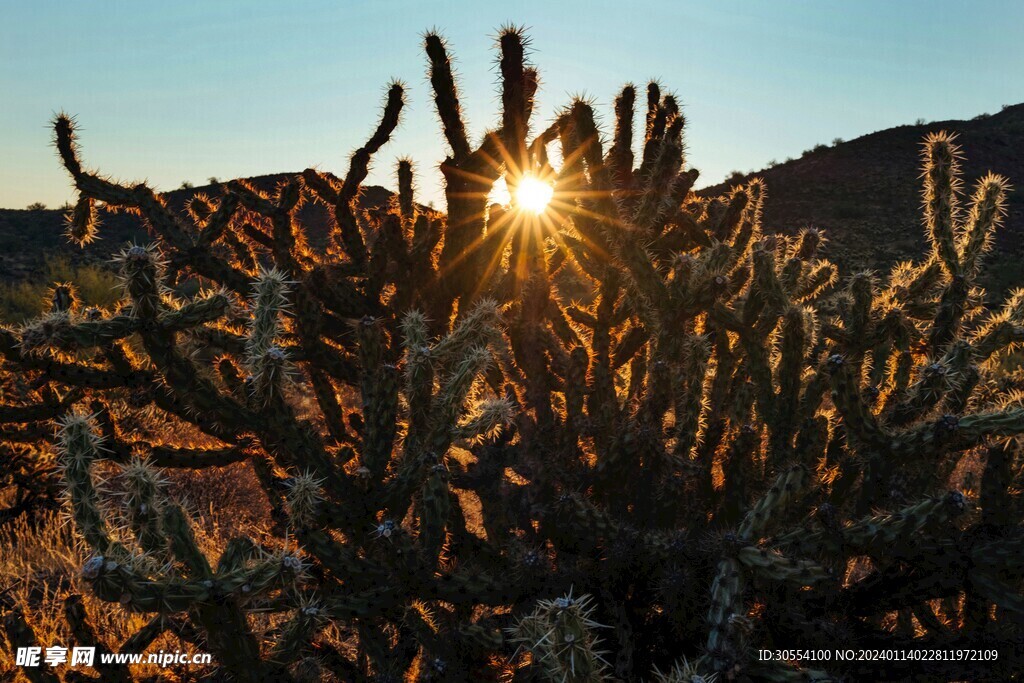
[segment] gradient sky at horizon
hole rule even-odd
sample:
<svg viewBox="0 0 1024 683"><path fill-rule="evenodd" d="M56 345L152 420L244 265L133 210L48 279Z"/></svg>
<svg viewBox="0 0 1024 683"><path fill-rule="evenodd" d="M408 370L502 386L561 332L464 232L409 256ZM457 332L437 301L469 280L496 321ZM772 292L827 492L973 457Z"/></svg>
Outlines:
<svg viewBox="0 0 1024 683"><path fill-rule="evenodd" d="M510 22L527 26L542 80L533 128L540 129L574 93L591 96L609 129L611 100L625 81L642 85L654 76L679 97L687 117L689 162L701 170L701 184L717 183L733 170L751 171L837 137L847 139L916 120L964 119L1024 100L1024 3L1009 1L963 2L687 2L515 1L490 3L450 0L427 2L208 2L199 0L75 2L5 0L0 6L0 208L22 208L37 200L56 207L74 194L50 146L49 118L60 109L78 116L86 164L123 180L147 179L157 190L175 189L185 180L202 185L210 175L224 179L316 167L344 175L350 154L372 132L387 81L397 77L408 83L408 102L399 131L378 156L369 183L392 186L392 161L406 154L418 161L419 200L442 203L437 165L446 154L425 74L421 32L435 26L447 37L458 68L465 114L475 141L497 118L493 41L497 26Z"/></svg>

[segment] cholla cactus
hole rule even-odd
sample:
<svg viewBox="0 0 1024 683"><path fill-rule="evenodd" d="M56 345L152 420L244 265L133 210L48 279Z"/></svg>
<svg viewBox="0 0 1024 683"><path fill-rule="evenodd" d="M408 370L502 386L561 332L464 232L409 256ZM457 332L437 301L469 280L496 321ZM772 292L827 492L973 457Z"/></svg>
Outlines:
<svg viewBox="0 0 1024 683"><path fill-rule="evenodd" d="M697 666L691 663L684 658L682 662L677 663L664 673L656 668L654 680L658 683L715 683L717 676L716 674L705 675L700 673Z"/></svg>
<svg viewBox="0 0 1024 683"><path fill-rule="evenodd" d="M999 368L1024 337L1024 295L988 312L975 279L1006 210L1007 181L990 175L964 200L953 136L933 135L925 144L924 216L932 251L920 262L840 279L820 230L766 235L760 221L768 189L757 179L714 198L692 192L698 174L684 159L684 118L675 95L647 86L642 150L632 149L637 89L628 84L615 99L615 125L606 151L591 102L574 100L530 138L537 77L519 29L499 33L502 121L475 147L469 142L446 44L433 32L424 39L435 103L450 153L444 163L447 215L416 204L413 164L399 161L396 201L378 210L359 206L360 183L400 120L405 88L391 84L380 124L340 178L310 168L268 192L243 181L226 183L217 197L197 197L180 216L146 185L126 186L84 169L72 119L56 119L56 147L80 194L68 231L80 243L97 236L96 203L144 216L156 242L127 248L118 259L126 296L117 310L80 311L69 288L58 289L47 317L0 333L5 383L18 388L0 409L5 441L56 447L70 511L90 551L81 578L96 596L153 619L129 644L143 647L175 622L203 638L219 665L237 680L304 680L330 669L346 680L651 680L673 681L881 679L1010 677L1020 669L1021 560L1020 439L1024 426L1020 387ZM216 467L241 460L253 468L273 512L276 544L236 538L214 566L195 543L187 514L164 490L162 469ZM999 648L999 661L828 661L816 669L758 660L758 649L795 646L808 649ZM334 218L327 247L310 248L296 211L308 200L326 205ZM119 498L100 484L103 459L121 464L126 493ZM515 198L510 206L488 205L488 191L503 176ZM190 277L217 288L185 300L173 283ZM270 634L260 633L246 615L259 611L285 624ZM551 185L547 208L517 196L537 183ZM12 607L9 631L24 637L32 629ZM150 424L148 441L131 431L132 418ZM353 647L337 648L327 631L350 637Z"/></svg>
<svg viewBox="0 0 1024 683"><path fill-rule="evenodd" d="M600 642L596 630L604 627L591 618L595 610L591 596L573 597L571 590L566 596L539 602L534 612L518 621L509 631L512 640L532 655L533 662L541 669L546 680L556 683L569 683L601 680L607 666L598 647Z"/></svg>

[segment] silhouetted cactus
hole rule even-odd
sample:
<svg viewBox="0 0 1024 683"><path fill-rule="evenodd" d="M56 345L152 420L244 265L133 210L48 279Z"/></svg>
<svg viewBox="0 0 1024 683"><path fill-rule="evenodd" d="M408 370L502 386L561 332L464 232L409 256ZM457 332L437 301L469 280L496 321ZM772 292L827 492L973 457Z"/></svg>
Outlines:
<svg viewBox="0 0 1024 683"><path fill-rule="evenodd" d="M268 194L237 180L178 215L147 185L120 185L82 167L72 119L57 116L55 145L80 194L68 232L79 243L97 235L96 203L141 214L155 237L153 245L127 247L118 259L126 297L118 310L84 311L62 294L46 317L0 333L5 372L31 378L31 389L0 411L4 439L21 442L57 423L58 460L76 527L91 549L81 574L96 596L154 617L133 646L144 645L179 618L196 630L220 665L238 680L305 680L329 668L348 680L553 680L860 680L1008 675L1020 668L1022 543L1018 435L1024 432L1022 395L997 370L997 361L1024 339L1024 294L989 312L974 279L1005 211L1006 181L987 175L963 208L955 140L941 133L925 141L925 223L933 253L884 277L862 272L840 282L816 229L788 236L761 233L765 185L757 179L713 199L692 192L697 173L685 164L682 113L674 96L648 86L643 150L632 150L635 88L627 85L616 100L613 145L605 151L590 102L575 100L529 140L537 78L518 29L499 34L502 121L475 149L468 139L446 45L434 32L424 38L435 102L451 153L443 164L448 215L417 205L411 162L399 161L396 202L367 212L357 202L369 163L399 123L404 87L391 84L380 125L340 179L309 168ZM196 546L187 515L165 492L160 469L210 467L250 461L274 512L276 544L236 537L214 565ZM831 661L809 667L758 660L758 649L789 648L999 648L999 661ZM311 249L295 211L306 200L328 205L335 220L326 250ZM516 190L528 176L554 185L553 203L538 216L517 205ZM121 422L145 408L166 425L160 442L141 442ZM126 493L109 504L96 464L103 459L121 463ZM245 615L256 610L285 618L271 639L255 632ZM504 175L514 197L511 206L486 205L491 184ZM204 284L201 294L185 300L170 287L169 272ZM359 655L335 649L323 635L331 623L348 633ZM958 465L980 467L980 486L959 490ZM182 439L201 434L215 446L199 449ZM7 630L25 631L25 620L14 610ZM561 166L549 163L549 145L561 146Z"/></svg>

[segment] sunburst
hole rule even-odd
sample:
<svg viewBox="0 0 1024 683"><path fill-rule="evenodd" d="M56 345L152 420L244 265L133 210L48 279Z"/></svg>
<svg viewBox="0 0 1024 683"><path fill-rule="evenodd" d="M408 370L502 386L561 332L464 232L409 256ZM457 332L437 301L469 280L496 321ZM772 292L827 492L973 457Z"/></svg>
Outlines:
<svg viewBox="0 0 1024 683"><path fill-rule="evenodd" d="M539 215L546 211L554 193L554 189L552 185L532 175L526 175L520 181L516 190L516 203L520 209Z"/></svg>

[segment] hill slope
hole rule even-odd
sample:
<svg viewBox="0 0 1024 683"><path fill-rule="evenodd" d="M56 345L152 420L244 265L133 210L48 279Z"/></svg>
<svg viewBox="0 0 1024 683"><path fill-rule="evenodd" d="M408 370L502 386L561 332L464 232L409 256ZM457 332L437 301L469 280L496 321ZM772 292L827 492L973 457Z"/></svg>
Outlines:
<svg viewBox="0 0 1024 683"><path fill-rule="evenodd" d="M744 177L761 176L766 180L767 196L764 219L766 229L787 233L810 224L825 229L829 242L828 255L842 266L843 273L862 268L886 268L901 260L916 259L926 252L921 212L920 156L922 139L930 132L945 130L956 133L964 151L965 195L972 193L974 182L989 170L1007 177L1015 190L1010 193L1008 219L998 234L984 283L991 291L1001 291L1014 284L1024 285L1024 104L1017 104L996 114L967 121L945 121L896 127L807 153L800 158ZM725 183L700 191L714 196L728 189Z"/></svg>

